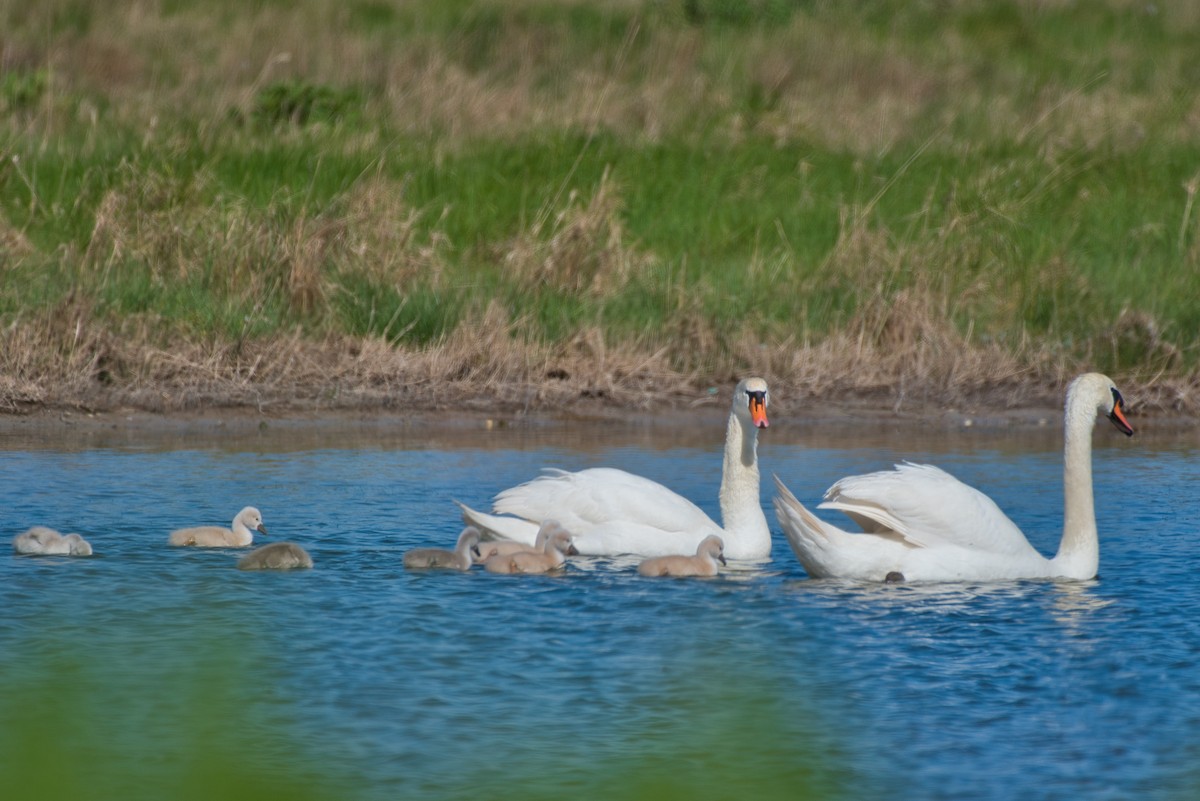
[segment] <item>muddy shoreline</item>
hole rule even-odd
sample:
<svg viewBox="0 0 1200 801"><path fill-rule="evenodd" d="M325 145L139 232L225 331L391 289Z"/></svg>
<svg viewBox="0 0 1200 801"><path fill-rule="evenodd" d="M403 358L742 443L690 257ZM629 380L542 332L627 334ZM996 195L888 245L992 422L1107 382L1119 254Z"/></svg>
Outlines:
<svg viewBox="0 0 1200 801"><path fill-rule="evenodd" d="M457 405L452 391L411 403L378 403L343 406L279 399L270 403L250 405L227 400L156 409L122 404L72 405L29 404L17 412L0 413L0 438L32 440L112 434L134 437L233 437L298 434L336 436L337 431L353 431L356 438L432 435L440 439L469 441L481 432L514 432L551 441L572 429L602 426L615 431L653 430L686 441L706 442L728 413L728 390L709 389L690 396L678 392L640 398L636 405L603 398L581 398L569 403L518 404L496 398L464 397ZM773 390L771 405L772 430L777 436L804 437L814 432L898 427L933 434L976 431L1034 432L1061 429L1061 408L1044 401L1016 408L993 398L991 403L979 401L949 405L927 402L898 403L889 398L794 398ZM1200 431L1199 417L1158 408L1134 406L1129 418L1141 435L1194 438Z"/></svg>

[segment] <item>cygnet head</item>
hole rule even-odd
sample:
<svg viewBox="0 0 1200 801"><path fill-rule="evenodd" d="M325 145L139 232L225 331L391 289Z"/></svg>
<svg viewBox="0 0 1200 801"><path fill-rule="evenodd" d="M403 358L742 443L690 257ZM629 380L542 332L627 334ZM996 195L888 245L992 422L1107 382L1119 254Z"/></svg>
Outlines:
<svg viewBox="0 0 1200 801"><path fill-rule="evenodd" d="M481 538L481 533L479 529L474 526L467 526L461 532L456 544L456 552L461 554L465 551L469 552L472 561L476 560L480 555L479 543Z"/></svg>
<svg viewBox="0 0 1200 801"><path fill-rule="evenodd" d="M769 404L769 395L767 383L763 378L752 377L741 380L734 391L733 406L734 412L743 420L748 419L755 428L764 428L768 427L767 409Z"/></svg>
<svg viewBox="0 0 1200 801"><path fill-rule="evenodd" d="M709 535L702 540L697 549L697 555L707 556L719 562L723 565L727 565L723 552L723 540L718 535Z"/></svg>
<svg viewBox="0 0 1200 801"><path fill-rule="evenodd" d="M248 506L242 509L235 518L235 524L239 522L249 529L258 531L264 535L268 533L263 522L262 516L260 512L257 508Z"/></svg>
<svg viewBox="0 0 1200 801"><path fill-rule="evenodd" d="M69 549L68 553L71 555L79 555L88 556L93 555L93 550L90 544L77 533L70 533L63 538L64 542L68 544Z"/></svg>
<svg viewBox="0 0 1200 801"><path fill-rule="evenodd" d="M551 532L545 543L544 552L549 553L552 551L556 551L564 556L570 554L572 537L566 530L560 526Z"/></svg>

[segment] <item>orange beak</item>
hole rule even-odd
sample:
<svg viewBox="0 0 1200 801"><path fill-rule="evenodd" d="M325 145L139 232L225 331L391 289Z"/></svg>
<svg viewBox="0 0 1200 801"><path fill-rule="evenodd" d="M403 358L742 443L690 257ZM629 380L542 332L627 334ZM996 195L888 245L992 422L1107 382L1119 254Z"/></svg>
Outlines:
<svg viewBox="0 0 1200 801"><path fill-rule="evenodd" d="M765 398L760 394L749 396L749 408L752 421L757 428L766 428L770 424L767 418Z"/></svg>
<svg viewBox="0 0 1200 801"><path fill-rule="evenodd" d="M1134 430L1128 422L1123 411L1123 400L1118 394L1115 400L1113 409L1109 416L1110 420L1117 429L1128 436L1134 435Z"/></svg>

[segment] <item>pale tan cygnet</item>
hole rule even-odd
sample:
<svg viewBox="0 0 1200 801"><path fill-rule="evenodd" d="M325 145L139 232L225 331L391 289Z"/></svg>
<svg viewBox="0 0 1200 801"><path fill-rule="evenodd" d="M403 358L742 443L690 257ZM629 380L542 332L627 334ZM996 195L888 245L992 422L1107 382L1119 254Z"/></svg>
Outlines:
<svg viewBox="0 0 1200 801"><path fill-rule="evenodd" d="M267 530L263 523L261 514L257 508L248 506L242 509L232 521L232 529L218 526L202 526L185 528L173 531L169 537L169 544L175 546L220 547L247 547L253 543L253 530L267 535Z"/></svg>
<svg viewBox="0 0 1200 801"><path fill-rule="evenodd" d="M424 548L412 549L404 554L403 565L407 568L427 568L450 569L464 571L469 570L478 552L479 530L473 526L467 526L461 533L457 541L456 547L453 551L439 548Z"/></svg>
<svg viewBox="0 0 1200 801"><path fill-rule="evenodd" d="M545 521L539 528L534 544L531 546L525 543L509 540L493 540L479 543L479 554L476 558L476 562L483 563L493 556L509 556L516 553L525 552L532 552L539 553L544 552L545 544L550 534L556 527L561 528L555 521Z"/></svg>
<svg viewBox="0 0 1200 801"><path fill-rule="evenodd" d="M520 573L529 574L545 573L560 568L564 565L566 556L571 546L571 534L553 521L544 521L541 529L548 529L548 535L545 540L542 552L528 551L521 551L507 555L493 556L483 563L486 571L493 573L512 574Z"/></svg>
<svg viewBox="0 0 1200 801"><path fill-rule="evenodd" d="M655 577L668 576L690 576L709 577L718 575L717 563L726 564L722 539L716 535L710 535L701 541L694 556L673 555L651 558L644 561L638 566L638 573L643 576Z"/></svg>
<svg viewBox="0 0 1200 801"><path fill-rule="evenodd" d="M16 553L36 555L56 555L89 556L93 554L92 546L77 533L64 535L53 529L43 526L34 526L13 538L13 548Z"/></svg>
<svg viewBox="0 0 1200 801"><path fill-rule="evenodd" d="M283 570L313 568L313 560L306 550L300 546L289 542L274 542L258 548L242 557L237 564L237 568L241 570Z"/></svg>

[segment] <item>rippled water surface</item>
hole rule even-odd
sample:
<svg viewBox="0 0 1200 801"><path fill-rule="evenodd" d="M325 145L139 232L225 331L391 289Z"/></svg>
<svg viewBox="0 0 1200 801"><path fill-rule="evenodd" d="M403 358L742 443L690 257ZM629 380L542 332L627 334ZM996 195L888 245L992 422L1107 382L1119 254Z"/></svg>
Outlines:
<svg viewBox="0 0 1200 801"><path fill-rule="evenodd" d="M1103 427L1096 434L1097 513L1102 531L1099 581L879 586L807 579L774 522L769 475L777 471L801 499L814 501L835 478L909 459L934 462L990 493L1045 554L1057 547L1061 509L1059 431L1047 429L947 431L912 426L773 427L762 435L763 503L776 534L772 563L709 580L643 580L622 560L575 560L560 578L405 572L400 557L409 547L451 544L460 527L454 498L476 505L545 467L617 466L661 480L717 517L722 420L689 426L574 424L495 429L472 423L435 431L394 423L271 426L234 431L202 426L172 432L10 430L0 436L0 534L6 539L35 522L85 534L97 551L92 559L4 555L0 562L0 669L10 690L0 706L9 723L0 764L12 779L33 747L76 753L91 797L157 797L200 750L262 779L308 777L333 784L340 798L397 799L503 795L505 786L546 797L621 796L624 790L683 786L681 797L742 797L774 790L777 797L876 797L883 792L921 799L1196 798L1200 783L1200 562L1195 555L1200 503L1200 456L1194 434L1163 432L1128 440ZM224 523L247 503L261 507L271 537L302 543L315 558L314 570L287 574L239 573L234 550L169 549L167 531L188 524Z"/></svg>

